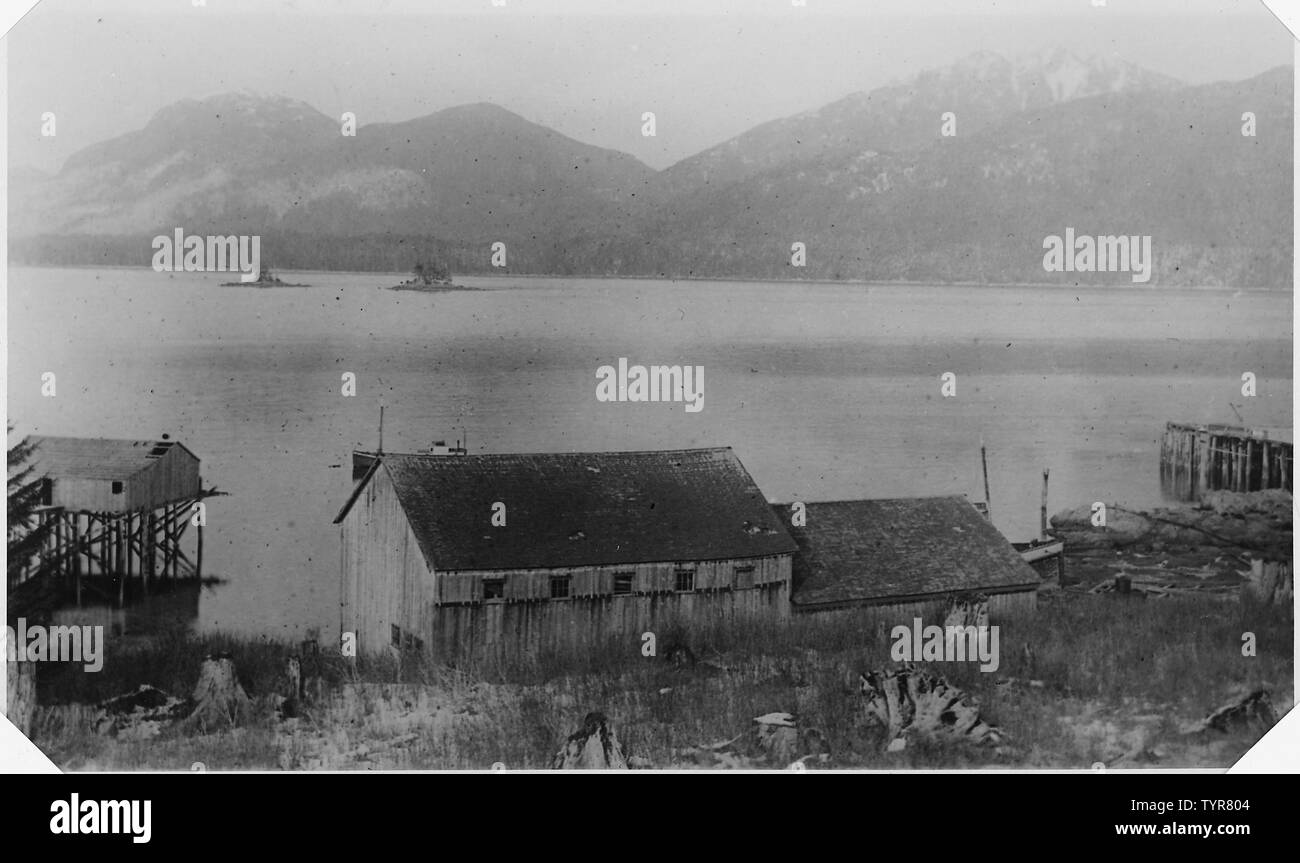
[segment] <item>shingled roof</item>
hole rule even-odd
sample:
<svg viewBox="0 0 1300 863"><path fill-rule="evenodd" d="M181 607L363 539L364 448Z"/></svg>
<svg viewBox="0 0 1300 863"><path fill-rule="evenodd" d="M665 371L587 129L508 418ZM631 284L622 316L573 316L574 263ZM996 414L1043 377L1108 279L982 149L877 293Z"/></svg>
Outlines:
<svg viewBox="0 0 1300 863"><path fill-rule="evenodd" d="M849 604L882 604L963 591L1004 592L1037 587L1041 580L1009 543L963 496L806 503L806 526L788 528L798 546L793 562L792 604L803 608ZM791 510L789 504L777 504L773 508L788 524Z"/></svg>
<svg viewBox="0 0 1300 863"><path fill-rule="evenodd" d="M428 565L443 570L498 570L741 558L794 553L795 544L731 448L640 452L462 455L383 454L362 479L335 521L342 522L361 490L380 469L387 472ZM495 501L506 504L507 527L491 527L490 517Z"/></svg>
<svg viewBox="0 0 1300 863"><path fill-rule="evenodd" d="M37 475L47 475L53 479L66 478L104 480L124 480L152 465L170 447L177 446L190 451L175 441L132 440L44 436L31 436L29 441L34 446L31 461Z"/></svg>

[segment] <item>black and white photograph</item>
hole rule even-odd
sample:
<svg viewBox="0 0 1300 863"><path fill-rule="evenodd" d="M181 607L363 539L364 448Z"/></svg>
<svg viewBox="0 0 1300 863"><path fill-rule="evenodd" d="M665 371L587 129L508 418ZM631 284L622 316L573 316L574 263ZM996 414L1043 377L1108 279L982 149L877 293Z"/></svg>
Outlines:
<svg viewBox="0 0 1300 863"><path fill-rule="evenodd" d="M392 0L41 0L5 34L7 552L4 715L62 773L456 771L1159 771L1271 766L1260 742L1294 707L1293 472L1295 35L1260 0ZM78 832L76 798L49 830Z"/></svg>

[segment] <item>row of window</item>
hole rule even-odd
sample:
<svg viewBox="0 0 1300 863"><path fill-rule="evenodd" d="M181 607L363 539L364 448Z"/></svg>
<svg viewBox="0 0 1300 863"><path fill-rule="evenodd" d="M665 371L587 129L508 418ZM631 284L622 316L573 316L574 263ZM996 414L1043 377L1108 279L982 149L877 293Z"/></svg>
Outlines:
<svg viewBox="0 0 1300 863"><path fill-rule="evenodd" d="M635 573L631 571L614 572L613 579L613 595L632 595L635 591ZM566 599L572 597L572 576L552 576L550 580L550 599ZM499 600L505 598L505 578L487 578L482 581L482 594L484 600ZM674 581L676 592L690 592L695 590L695 570L687 568L676 569ZM740 566L733 571L737 574L752 574L754 566Z"/></svg>

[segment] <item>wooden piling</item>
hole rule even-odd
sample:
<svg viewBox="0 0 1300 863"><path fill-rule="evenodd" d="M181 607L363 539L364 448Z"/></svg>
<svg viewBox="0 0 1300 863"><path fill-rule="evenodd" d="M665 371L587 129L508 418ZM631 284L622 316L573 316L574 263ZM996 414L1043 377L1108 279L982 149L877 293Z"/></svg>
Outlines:
<svg viewBox="0 0 1300 863"><path fill-rule="evenodd" d="M1167 492L1181 500L1199 500L1206 492L1220 489L1243 492L1274 488L1290 489L1292 445L1289 441L1272 438L1266 431L1224 426L1193 426L1168 422L1161 443L1161 482Z"/></svg>
<svg viewBox="0 0 1300 863"><path fill-rule="evenodd" d="M120 519L114 521L114 536L115 568L118 574L124 579L127 577L125 558L125 540L124 531L125 527Z"/></svg>
<svg viewBox="0 0 1300 863"><path fill-rule="evenodd" d="M144 559L144 577L146 581L152 581L156 576L156 553L157 519L155 512L151 511L145 516L146 528L142 537L142 552Z"/></svg>
<svg viewBox="0 0 1300 863"><path fill-rule="evenodd" d="M76 603L79 608L81 604L81 560L80 517L79 513L73 513L70 522L71 537L70 550L72 554L72 568Z"/></svg>

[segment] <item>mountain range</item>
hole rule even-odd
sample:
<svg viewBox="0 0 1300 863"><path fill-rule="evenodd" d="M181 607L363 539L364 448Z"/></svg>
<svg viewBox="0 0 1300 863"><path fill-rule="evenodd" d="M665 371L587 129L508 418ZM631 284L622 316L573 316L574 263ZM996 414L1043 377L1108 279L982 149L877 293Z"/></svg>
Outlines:
<svg viewBox="0 0 1300 863"><path fill-rule="evenodd" d="M1008 283L1130 283L1123 273L1046 273L1042 239L1072 226L1079 235L1152 235L1155 260L1152 285L1282 286L1291 283L1293 70L1282 66L1245 81L1190 86L1122 61L1060 52L1014 61L982 51L955 64L757 127L658 172L625 153L584 144L489 103L464 105L403 122L367 124L345 137L338 121L297 100L240 93L180 102L160 110L144 128L75 152L56 174L14 169L10 175L10 256L16 263L148 265L153 237L181 227L193 234L261 234L264 261L279 268L407 270L419 257L438 256L456 272L490 272L492 243L507 244L507 272L685 277L802 278ZM792 267L792 244L806 247L806 265ZM1255 135L1243 135L1246 113L1254 114Z"/></svg>

